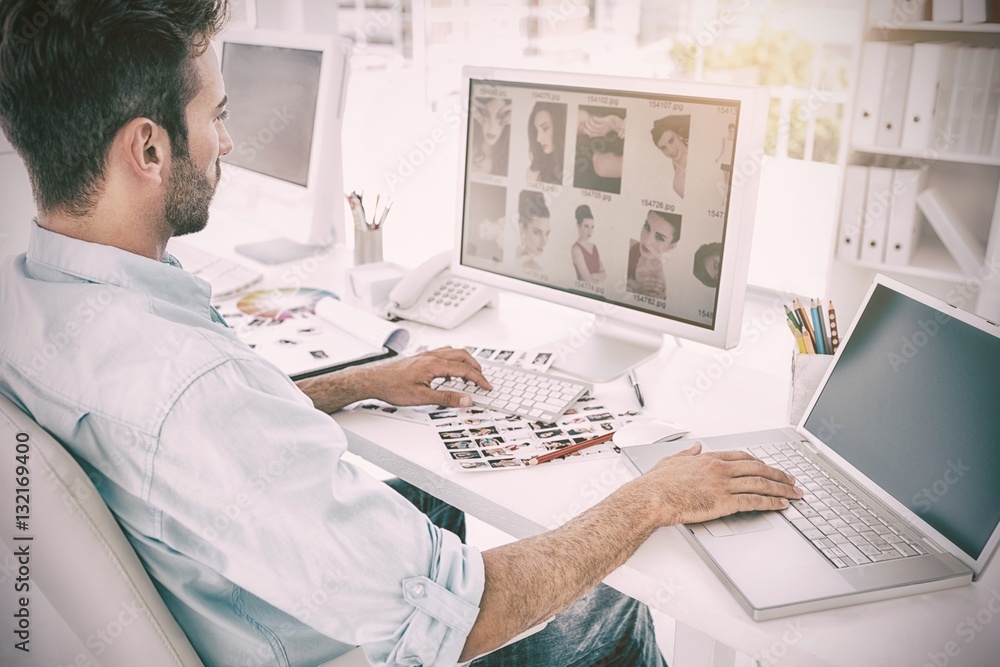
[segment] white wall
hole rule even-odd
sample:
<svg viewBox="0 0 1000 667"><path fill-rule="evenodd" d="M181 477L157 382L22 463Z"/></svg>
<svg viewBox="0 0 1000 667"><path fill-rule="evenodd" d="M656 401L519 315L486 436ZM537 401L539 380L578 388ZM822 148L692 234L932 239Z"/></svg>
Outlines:
<svg viewBox="0 0 1000 667"><path fill-rule="evenodd" d="M11 152L5 153L0 149L0 258L23 252L27 249L31 221L36 211L27 174L22 162L16 154Z"/></svg>

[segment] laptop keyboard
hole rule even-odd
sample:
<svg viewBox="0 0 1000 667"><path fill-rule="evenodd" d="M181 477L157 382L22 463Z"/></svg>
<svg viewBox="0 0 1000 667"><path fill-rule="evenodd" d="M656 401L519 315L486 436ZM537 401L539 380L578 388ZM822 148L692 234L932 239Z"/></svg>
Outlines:
<svg viewBox="0 0 1000 667"><path fill-rule="evenodd" d="M926 550L914 541L900 528L834 478L830 476L801 450L787 442L748 447L748 451L765 463L793 475L797 484L805 491L803 499L790 501L790 507L779 512L838 569L926 554Z"/></svg>

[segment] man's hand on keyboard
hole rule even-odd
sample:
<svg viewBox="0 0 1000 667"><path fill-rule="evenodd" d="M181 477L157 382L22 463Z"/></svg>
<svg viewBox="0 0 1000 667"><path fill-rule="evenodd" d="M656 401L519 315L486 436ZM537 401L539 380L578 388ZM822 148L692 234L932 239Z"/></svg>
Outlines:
<svg viewBox="0 0 1000 667"><path fill-rule="evenodd" d="M471 399L466 395L458 392L432 389L431 382L438 378L455 377L474 382L485 389L493 388L483 375L481 365L465 350L444 347L401 359L389 361L371 368L374 374L373 397L395 405L439 405L451 407L471 407Z"/></svg>
<svg viewBox="0 0 1000 667"><path fill-rule="evenodd" d="M788 506L788 499L800 499L804 493L795 484L794 479L786 473L766 465L748 453L737 451L707 452L702 454L700 442L688 449L663 459L647 473L633 482L643 484L662 515L662 525L673 525L681 523L699 523L743 511L783 509Z"/></svg>

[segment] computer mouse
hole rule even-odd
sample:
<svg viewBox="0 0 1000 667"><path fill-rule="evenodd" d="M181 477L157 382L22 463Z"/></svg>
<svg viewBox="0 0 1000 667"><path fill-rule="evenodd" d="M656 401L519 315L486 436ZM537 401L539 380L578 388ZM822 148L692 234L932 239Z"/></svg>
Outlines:
<svg viewBox="0 0 1000 667"><path fill-rule="evenodd" d="M613 442L620 447L628 447L677 440L689 434L689 431L674 423L665 420L655 419L634 421L617 429L613 437Z"/></svg>

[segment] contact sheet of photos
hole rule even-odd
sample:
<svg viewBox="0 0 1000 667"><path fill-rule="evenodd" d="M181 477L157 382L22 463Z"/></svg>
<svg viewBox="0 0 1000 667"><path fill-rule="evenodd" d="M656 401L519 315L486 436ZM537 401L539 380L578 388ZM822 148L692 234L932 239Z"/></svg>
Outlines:
<svg viewBox="0 0 1000 667"><path fill-rule="evenodd" d="M473 82L470 106L462 251L463 264L707 326L713 326L739 110L738 105L727 101L483 80Z"/></svg>
<svg viewBox="0 0 1000 667"><path fill-rule="evenodd" d="M634 410L612 410L590 395L585 395L554 422L531 421L523 418L480 408L452 409L445 408L428 413L428 417L435 429L449 458L465 471L484 471L525 467L529 459L614 431L633 420L639 413ZM611 441L568 454L565 458L557 458L552 463L610 457L618 454L619 450Z"/></svg>
<svg viewBox="0 0 1000 667"><path fill-rule="evenodd" d="M614 431L633 420L640 413L634 409L609 407L588 394L579 400L558 419L553 422L534 421L483 408L449 408L441 406L399 407L379 401L370 400L349 406L348 410L430 425L434 428L449 461L455 462L461 470L482 471L522 468L532 458ZM520 351L484 346L463 346L474 358L542 372L547 371L554 362L554 353L547 350ZM610 441L572 453L552 463L616 456L619 450ZM427 348L418 346L412 353L417 354Z"/></svg>

